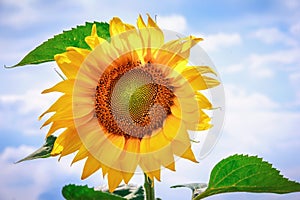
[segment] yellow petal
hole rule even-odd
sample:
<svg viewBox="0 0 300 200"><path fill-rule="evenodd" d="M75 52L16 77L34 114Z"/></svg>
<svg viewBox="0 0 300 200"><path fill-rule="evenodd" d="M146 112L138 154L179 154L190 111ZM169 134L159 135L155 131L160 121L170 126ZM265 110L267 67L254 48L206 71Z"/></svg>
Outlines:
<svg viewBox="0 0 300 200"><path fill-rule="evenodd" d="M63 149L63 145L61 143L57 142L58 143L55 143L53 148L50 154L52 155L50 156L55 156L59 155L62 151Z"/></svg>
<svg viewBox="0 0 300 200"><path fill-rule="evenodd" d="M77 73L82 63L88 54L90 52L87 50L85 50L73 47L69 47L68 49L67 47L67 52L60 54L55 55L54 58L60 68L67 78L72 79L76 78Z"/></svg>
<svg viewBox="0 0 300 200"><path fill-rule="evenodd" d="M51 156L54 156L60 154L62 152L65 145L69 138L72 137L73 131L75 129L71 128L69 128L64 131L64 132L59 135L55 141L54 146L51 153Z"/></svg>
<svg viewBox="0 0 300 200"><path fill-rule="evenodd" d="M108 174L108 173L110 169L110 168L102 163L102 167L101 165L102 169L103 179L105 175Z"/></svg>
<svg viewBox="0 0 300 200"><path fill-rule="evenodd" d="M125 184L128 184L130 180L134 174L135 173L122 172L122 176L124 180Z"/></svg>
<svg viewBox="0 0 300 200"><path fill-rule="evenodd" d="M124 24L121 20L120 18L116 17L115 17L111 20L110 21L110 36L112 37L116 35L120 34L126 31Z"/></svg>
<svg viewBox="0 0 300 200"><path fill-rule="evenodd" d="M211 119L203 110L199 110L200 116L189 121L185 121L186 127L190 130L206 130L212 127L211 123L210 125Z"/></svg>
<svg viewBox="0 0 300 200"><path fill-rule="evenodd" d="M70 106L68 106L63 109L59 110L57 110L55 114L54 114L47 120L46 120L42 126L42 127L46 126L52 122L54 121L58 121L71 120L73 119L72 107Z"/></svg>
<svg viewBox="0 0 300 200"><path fill-rule="evenodd" d="M195 68L196 68L199 73L201 74L205 74L210 73L215 75L216 77L217 75L217 73L213 70L214 69L208 66L189 66Z"/></svg>
<svg viewBox="0 0 300 200"><path fill-rule="evenodd" d="M139 29L146 28L146 25L143 20L140 14L137 21L137 25Z"/></svg>
<svg viewBox="0 0 300 200"><path fill-rule="evenodd" d="M114 169L110 168L108 172L108 178L109 192L113 192L120 184L122 180L123 176L122 177L122 172L119 171Z"/></svg>
<svg viewBox="0 0 300 200"><path fill-rule="evenodd" d="M205 76L197 76L197 77L190 81L189 83L193 89L193 90L197 91L198 90L203 90L214 87L219 85L220 83L219 81L213 78Z"/></svg>
<svg viewBox="0 0 300 200"><path fill-rule="evenodd" d="M97 46L103 42L106 41L106 40L100 37L98 37L97 33L96 24L93 24L92 29L91 36L87 36L85 39L85 41L89 46L91 49L95 49L96 47Z"/></svg>
<svg viewBox="0 0 300 200"><path fill-rule="evenodd" d="M177 155L181 157L197 163L199 162L197 161L193 152L191 148L192 147L188 147L183 153L181 153ZM175 144L174 142L174 145L178 145L177 141ZM177 148L176 146L175 148Z"/></svg>
<svg viewBox="0 0 300 200"><path fill-rule="evenodd" d="M174 171L176 171L175 166L175 162L170 163L169 165L165 166L167 169Z"/></svg>
<svg viewBox="0 0 300 200"><path fill-rule="evenodd" d="M71 165L74 163L87 157L89 154L88 150L86 149L84 145L82 145L77 153L73 159Z"/></svg>
<svg viewBox="0 0 300 200"><path fill-rule="evenodd" d="M87 178L88 177L92 174L96 172L101 167L101 163L96 159L92 156L90 155L86 161L84 167L81 178L82 180Z"/></svg>
<svg viewBox="0 0 300 200"><path fill-rule="evenodd" d="M198 68L192 67L188 67L184 69L181 73L182 76L187 80L192 80L198 76L201 76L201 73L196 69Z"/></svg>
<svg viewBox="0 0 300 200"><path fill-rule="evenodd" d="M174 82L173 86L174 84L174 94L177 96L175 97L182 98L193 98L194 96L195 91L191 84L189 83L191 82L189 82L185 80L186 81Z"/></svg>
<svg viewBox="0 0 300 200"><path fill-rule="evenodd" d="M151 37L151 47L159 47L163 45L164 41L164 35L162 31L153 20L148 13L148 22L147 26L151 29L148 29Z"/></svg>
<svg viewBox="0 0 300 200"><path fill-rule="evenodd" d="M54 121L51 125L49 130L46 136L47 137L48 137L54 133L56 131L62 128L66 128L69 127L74 126L74 121L72 120L65 120L63 121Z"/></svg>
<svg viewBox="0 0 300 200"><path fill-rule="evenodd" d="M127 138L124 146L124 150L121 155L119 159L120 165L123 172L127 172L131 173L135 171L139 161L140 147L140 140L137 138Z"/></svg>
<svg viewBox="0 0 300 200"><path fill-rule="evenodd" d="M135 30L136 29L133 25L129 24L124 24L126 31Z"/></svg>
<svg viewBox="0 0 300 200"><path fill-rule="evenodd" d="M202 94L200 92L196 92L195 97L197 101L199 108L204 109L212 109L212 105L210 101Z"/></svg>
<svg viewBox="0 0 300 200"><path fill-rule="evenodd" d="M155 22L153 20L149 14L147 14L148 18L148 22L147 26L153 28L159 28Z"/></svg>
<svg viewBox="0 0 300 200"><path fill-rule="evenodd" d="M158 50L156 59L162 61L162 63L160 64L166 65L170 67L176 68L176 66L181 66L177 69L179 73L180 72L182 71L182 66L186 66L190 53L190 49L202 39L198 38L196 38L191 36L189 37L181 38L179 39L170 41L161 46L160 50Z"/></svg>
<svg viewBox="0 0 300 200"><path fill-rule="evenodd" d="M66 95L64 95L62 96L45 111L45 112L40 115L39 120L46 114L48 113L57 111L69 106L72 104L72 96Z"/></svg>
<svg viewBox="0 0 300 200"><path fill-rule="evenodd" d="M161 173L160 174L161 170L159 168L158 170L154 170L154 171L147 172L147 174L152 181L154 180L155 177L158 181L160 181L160 177Z"/></svg>
<svg viewBox="0 0 300 200"><path fill-rule="evenodd" d="M99 145L99 150L93 154L97 158L104 164L108 166L112 166L114 165L116 160L118 160L123 150L125 142L125 140L124 136L113 134L109 134L107 140L102 143L100 147Z"/></svg>
<svg viewBox="0 0 300 200"><path fill-rule="evenodd" d="M175 138L179 131L181 131L182 127L181 126L182 123L181 120L172 115L168 115L168 116L164 123L163 128L163 132L166 138L171 141Z"/></svg>
<svg viewBox="0 0 300 200"><path fill-rule="evenodd" d="M166 138L162 130L161 130L157 133L151 136L150 141L150 151L153 152L153 156L159 163L165 167L169 166L170 164L174 162L174 159L171 147L171 141Z"/></svg>
<svg viewBox="0 0 300 200"><path fill-rule="evenodd" d="M69 94L71 95L73 91L74 81L74 79L69 79L62 81L50 88L43 91L42 94L43 94L51 92L60 92L64 93Z"/></svg>
<svg viewBox="0 0 300 200"><path fill-rule="evenodd" d="M140 164L140 166L144 172L149 173L155 170L161 169L160 168L160 164L153 156L153 151L151 154L150 143L150 139L149 137L145 137L141 140L140 147L140 153L141 151L139 166Z"/></svg>
<svg viewBox="0 0 300 200"><path fill-rule="evenodd" d="M79 150L82 145L82 143L79 136L77 134L75 129L73 129L73 130L69 128L72 133L68 138L69 139L65 142L63 150L60 157L62 157L66 155L68 155L78 150Z"/></svg>

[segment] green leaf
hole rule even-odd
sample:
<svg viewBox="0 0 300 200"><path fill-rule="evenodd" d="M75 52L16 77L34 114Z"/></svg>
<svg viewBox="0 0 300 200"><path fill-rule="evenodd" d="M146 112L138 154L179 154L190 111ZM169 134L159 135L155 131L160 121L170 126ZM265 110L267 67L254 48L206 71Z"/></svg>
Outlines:
<svg viewBox="0 0 300 200"><path fill-rule="evenodd" d="M45 144L40 148L31 154L24 158L16 162L17 163L23 162L24 161L36 159L41 158L45 158L50 157L50 154L53 148L56 137L52 135L48 137L47 138Z"/></svg>
<svg viewBox="0 0 300 200"><path fill-rule="evenodd" d="M204 191L207 186L207 184L203 183L191 183L189 184L184 184L171 186L171 188L179 188L183 187L188 188L192 190L192 194L193 194L192 196L194 197L198 195Z"/></svg>
<svg viewBox="0 0 300 200"><path fill-rule="evenodd" d="M213 169L210 176L210 180L207 189L201 194L194 198L194 200L198 200L209 196L222 193L235 192L244 192L267 193L276 193L281 194L295 192L300 192L300 183L288 180L288 179L282 176L278 170L272 167L272 165L264 161L256 156L238 155L233 155L223 160L216 165Z"/></svg>
<svg viewBox="0 0 300 200"><path fill-rule="evenodd" d="M96 23L98 36L103 38L109 40L110 36L109 31L109 23L98 22L90 23L87 22L86 24L81 26L77 26L77 27L67 31L63 31L61 34L57 35L43 43L30 52L17 64L7 68L10 68L32 64L37 64L52 61L54 60L54 55L59 54L65 52L67 47L77 47L85 49L90 49L88 45L87 45L85 41L85 37L91 35L92 25Z"/></svg>
<svg viewBox="0 0 300 200"><path fill-rule="evenodd" d="M106 200L124 200L126 199L122 197L112 193L100 191L96 191L92 188L88 188L87 186L79 186L72 184L71 184L63 187L62 192L63 195L66 200L99 200L97 199Z"/></svg>

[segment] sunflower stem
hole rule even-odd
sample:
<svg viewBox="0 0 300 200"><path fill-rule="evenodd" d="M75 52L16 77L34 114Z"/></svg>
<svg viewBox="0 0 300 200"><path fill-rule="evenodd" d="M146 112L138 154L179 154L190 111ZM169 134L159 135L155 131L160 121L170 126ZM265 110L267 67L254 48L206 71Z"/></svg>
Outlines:
<svg viewBox="0 0 300 200"><path fill-rule="evenodd" d="M144 184L144 188L146 193L146 200L155 200L154 184L154 180L152 181L146 174L145 172L144 174L145 180Z"/></svg>

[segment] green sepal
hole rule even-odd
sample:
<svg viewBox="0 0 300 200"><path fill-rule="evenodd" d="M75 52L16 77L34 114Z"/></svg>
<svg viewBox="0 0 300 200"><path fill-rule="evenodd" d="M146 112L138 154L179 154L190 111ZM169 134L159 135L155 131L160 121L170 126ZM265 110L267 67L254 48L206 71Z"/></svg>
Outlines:
<svg viewBox="0 0 300 200"><path fill-rule="evenodd" d="M34 152L29 155L26 157L16 162L17 163L19 163L25 161L36 159L42 158L46 158L51 156L50 154L53 148L55 141L57 137L50 135L50 136L46 138L45 144Z"/></svg>
<svg viewBox="0 0 300 200"><path fill-rule="evenodd" d="M6 68L12 68L32 64L38 64L51 61L54 61L54 56L61 53L65 52L67 47L76 47L86 49L91 49L85 42L85 37L91 35L92 27L93 24L96 24L97 28L97 32L98 36L107 40L111 39L110 38L109 29L109 24L104 22L95 22L91 23L86 21L85 25L78 26L62 33L53 37L53 38L49 39L40 45L30 52L17 64Z"/></svg>

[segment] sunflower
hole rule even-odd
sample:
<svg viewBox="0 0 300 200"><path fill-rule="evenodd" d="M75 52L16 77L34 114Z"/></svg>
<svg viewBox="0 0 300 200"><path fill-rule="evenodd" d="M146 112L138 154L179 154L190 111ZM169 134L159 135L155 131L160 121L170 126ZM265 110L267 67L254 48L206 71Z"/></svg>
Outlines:
<svg viewBox="0 0 300 200"><path fill-rule="evenodd" d="M123 181L127 184L139 166L151 180L160 180L160 173L162 167L175 171L175 158L180 157L197 162L192 150L188 130L198 131L211 128L210 118L204 111L213 107L210 102L200 91L219 85L218 81L211 76L216 73L208 66L190 66L188 60L190 53L190 49L203 39L191 36L165 42L163 32L149 15L147 25L139 15L136 28L132 25L124 23L116 17L110 21L110 42L97 36L96 25L92 26L91 35L85 38L85 42L90 46L91 50L72 47L68 47L64 53L55 55L55 60L64 75L65 79L49 89L45 90L41 93L61 92L62 96L47 110L39 117L41 118L48 113L53 113L42 126L51 125L47 137L62 129L55 142L51 155L61 157L76 152L73 163L86 158L81 178L85 179L98 170L102 169L103 177L107 174L110 193Z"/></svg>

